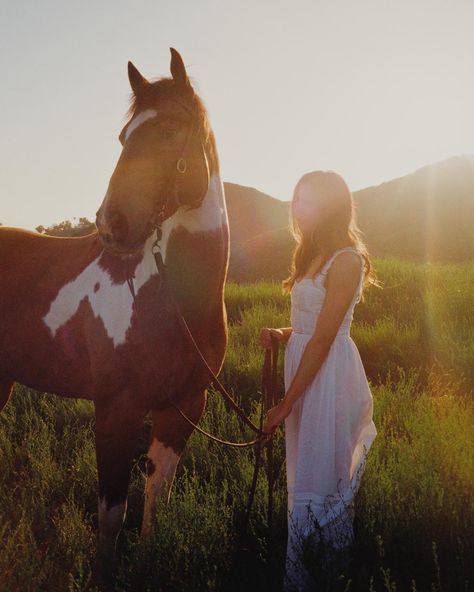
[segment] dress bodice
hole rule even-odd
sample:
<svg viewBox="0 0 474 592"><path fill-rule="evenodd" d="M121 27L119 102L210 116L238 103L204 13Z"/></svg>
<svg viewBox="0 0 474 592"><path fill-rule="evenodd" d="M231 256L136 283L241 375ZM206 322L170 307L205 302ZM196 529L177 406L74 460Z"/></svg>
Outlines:
<svg viewBox="0 0 474 592"><path fill-rule="evenodd" d="M349 250L356 252L359 256L361 261L361 270L359 283L336 336L349 336L351 324L353 319L353 311L356 303L360 301L364 276L364 259L354 247L345 247L335 251L318 273L315 278L305 278L294 283L291 292L291 325L293 329L293 333L312 335L314 331L318 317L324 301L326 292L324 285L325 278L330 267L336 256L341 252Z"/></svg>

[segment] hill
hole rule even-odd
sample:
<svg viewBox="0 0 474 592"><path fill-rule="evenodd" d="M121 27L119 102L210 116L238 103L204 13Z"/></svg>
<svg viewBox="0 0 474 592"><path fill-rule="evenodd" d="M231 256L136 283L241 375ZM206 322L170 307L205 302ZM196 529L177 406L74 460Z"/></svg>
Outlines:
<svg viewBox="0 0 474 592"><path fill-rule="evenodd" d="M474 259L474 155L455 157L420 168L412 173L372 187L353 192L358 224L363 233L370 252L375 257L394 256L404 260L439 262L458 262ZM252 188L225 182L226 199L229 213L231 244L231 257L229 271L229 278L239 282L261 279L283 279L288 273L293 243L288 226L289 203L271 197Z"/></svg>
<svg viewBox="0 0 474 592"><path fill-rule="evenodd" d="M420 168L413 173L354 193L354 199L357 207L359 224L366 235L369 247L374 254L381 257L392 255L417 261L447 262L466 261L474 258L474 155L455 157Z"/></svg>

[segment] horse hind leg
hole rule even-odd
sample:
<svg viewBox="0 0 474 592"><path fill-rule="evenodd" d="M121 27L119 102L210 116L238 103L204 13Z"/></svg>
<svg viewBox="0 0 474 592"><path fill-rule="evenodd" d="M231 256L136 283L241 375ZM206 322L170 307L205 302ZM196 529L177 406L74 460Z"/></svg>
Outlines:
<svg viewBox="0 0 474 592"><path fill-rule="evenodd" d="M9 399L12 389L14 382L14 380L7 376L0 373L0 413L6 405Z"/></svg>
<svg viewBox="0 0 474 592"><path fill-rule="evenodd" d="M159 497L169 502L171 490L179 460L188 439L194 429L172 405L162 409L152 410L152 429L151 440L147 456L146 465L147 473L146 480L144 510L141 531L141 540L149 540L153 530L154 519L156 512L156 502ZM206 390L199 395L180 404L180 408L194 423L198 422L204 410L206 398Z"/></svg>

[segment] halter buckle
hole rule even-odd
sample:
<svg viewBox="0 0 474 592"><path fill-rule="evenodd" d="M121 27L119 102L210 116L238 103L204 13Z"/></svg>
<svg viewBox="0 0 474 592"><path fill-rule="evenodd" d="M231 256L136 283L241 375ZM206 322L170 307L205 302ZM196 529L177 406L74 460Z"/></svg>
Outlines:
<svg viewBox="0 0 474 592"><path fill-rule="evenodd" d="M156 233L156 238L152 245L152 249L151 249L153 254L156 254L161 251L161 247L160 242L162 238L162 232L161 225L159 225L155 227Z"/></svg>
<svg viewBox="0 0 474 592"><path fill-rule="evenodd" d="M185 158L181 157L177 162L176 168L179 173L183 174L186 172L187 168L187 162Z"/></svg>

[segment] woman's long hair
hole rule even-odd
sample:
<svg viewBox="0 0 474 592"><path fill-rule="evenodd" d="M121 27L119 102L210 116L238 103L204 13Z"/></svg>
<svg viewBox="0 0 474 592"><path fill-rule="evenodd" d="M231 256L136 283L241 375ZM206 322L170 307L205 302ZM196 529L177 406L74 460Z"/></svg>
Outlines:
<svg viewBox="0 0 474 592"><path fill-rule="evenodd" d="M299 180L295 187L291 204L289 224L290 231L296 242L296 246L292 255L290 274L282 283L283 293L289 293L296 280L304 277L312 261L318 256L322 256L323 264L328 260L335 250L333 245L348 242L364 257L364 279L362 292L371 283L378 287L382 287L375 274L370 259L367 248L362 238L362 233L357 226L354 202L352 194L344 180L340 175L330 169L329 171L315 171L304 174ZM295 201L299 196L299 189L303 183L308 184L315 190L315 198L325 203L326 216L322 224L308 233L303 232L295 218L293 210ZM362 293L361 298L362 302L364 298Z"/></svg>

